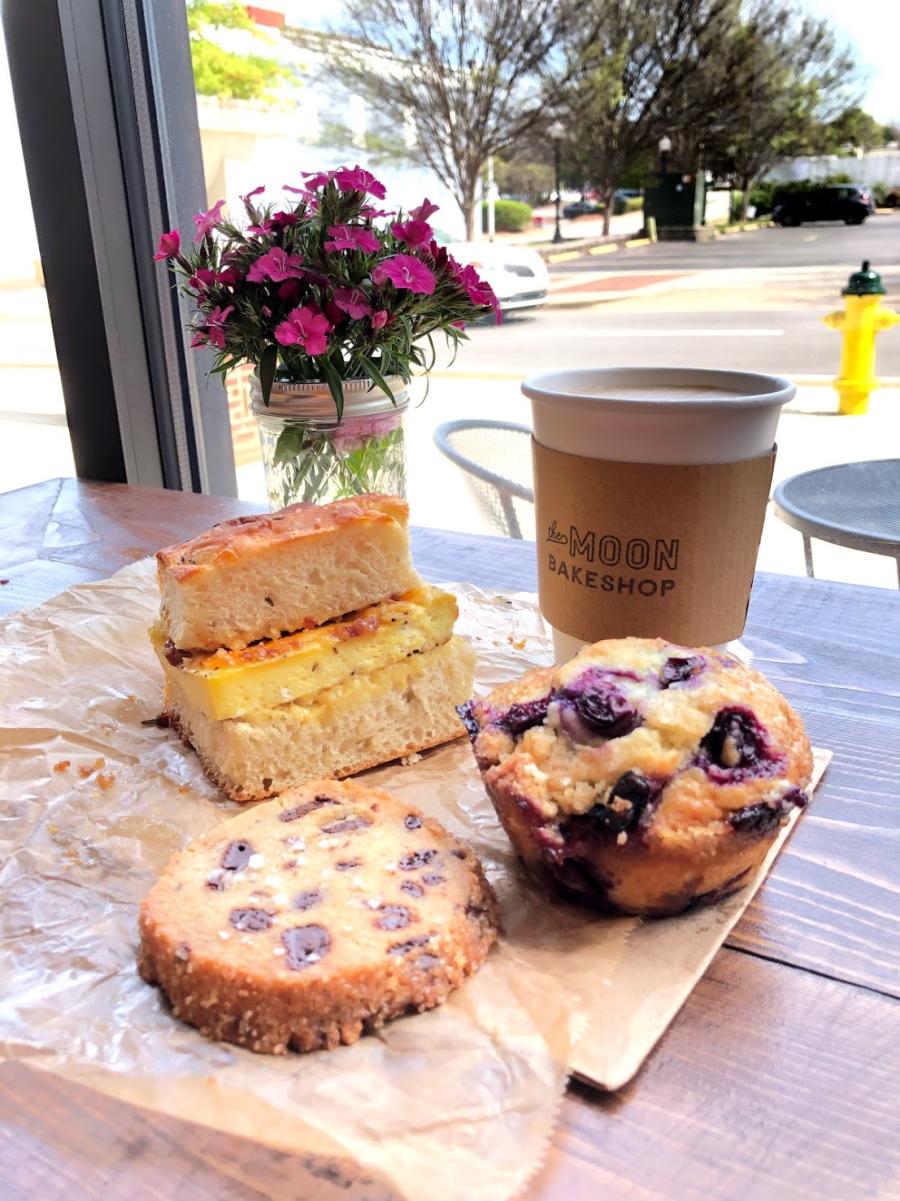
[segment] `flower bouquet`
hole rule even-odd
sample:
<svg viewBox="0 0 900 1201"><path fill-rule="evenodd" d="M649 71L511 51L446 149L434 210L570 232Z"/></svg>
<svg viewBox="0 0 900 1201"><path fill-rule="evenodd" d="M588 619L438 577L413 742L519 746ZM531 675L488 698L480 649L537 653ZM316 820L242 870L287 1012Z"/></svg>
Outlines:
<svg viewBox="0 0 900 1201"><path fill-rule="evenodd" d="M305 176L302 187L283 186L296 200L283 206L261 202L262 186L241 197L249 222L241 227L223 215L224 200L195 216L194 247L183 250L178 230L163 234L155 258L168 261L183 278L182 291L195 301L197 310L190 327L192 347L209 346L216 356L213 371L225 374L246 361L256 366L253 409L259 420L270 502L276 507L300 500L320 502L363 491L405 492L402 420L408 384L414 372L427 373L435 363L434 333L441 332L454 352L465 336L465 323L499 309L494 294L471 266L462 266L436 242L428 219L438 208L427 200L405 213L384 211L372 202L384 200L385 187L360 166Z"/></svg>

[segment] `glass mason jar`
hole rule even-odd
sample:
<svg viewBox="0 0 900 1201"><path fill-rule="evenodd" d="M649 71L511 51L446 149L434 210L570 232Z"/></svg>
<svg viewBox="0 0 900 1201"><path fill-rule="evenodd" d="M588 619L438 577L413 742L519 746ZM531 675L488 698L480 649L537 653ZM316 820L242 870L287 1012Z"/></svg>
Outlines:
<svg viewBox="0 0 900 1201"><path fill-rule="evenodd" d="M366 380L343 380L345 403L342 422L337 422L334 400L326 384L274 382L268 406L264 406L257 376L251 381L251 408L258 422L269 502L273 510L299 501L321 503L361 493L374 492L405 496L406 482L404 438L404 419L409 397L403 380L393 377L388 380L396 401Z"/></svg>

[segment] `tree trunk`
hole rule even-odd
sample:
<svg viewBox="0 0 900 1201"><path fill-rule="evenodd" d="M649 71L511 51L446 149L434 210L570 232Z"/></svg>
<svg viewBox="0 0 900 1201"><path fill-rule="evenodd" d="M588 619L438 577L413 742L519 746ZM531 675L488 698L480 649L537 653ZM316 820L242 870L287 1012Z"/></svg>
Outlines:
<svg viewBox="0 0 900 1201"><path fill-rule="evenodd" d="M610 232L611 220L613 213L615 193L615 185L612 184L603 189L602 198L604 209L603 232L604 236L608 236Z"/></svg>
<svg viewBox="0 0 900 1201"><path fill-rule="evenodd" d="M476 181L472 181L470 185L466 188L459 202L464 216L466 229L466 241L474 241L481 232L480 228L476 236L477 222L481 214L477 212L476 200L477 186Z"/></svg>
<svg viewBox="0 0 900 1201"><path fill-rule="evenodd" d="M747 220L747 216L750 197L750 192L754 181L747 176L743 176L740 181L742 194L739 212L739 219L742 223Z"/></svg>

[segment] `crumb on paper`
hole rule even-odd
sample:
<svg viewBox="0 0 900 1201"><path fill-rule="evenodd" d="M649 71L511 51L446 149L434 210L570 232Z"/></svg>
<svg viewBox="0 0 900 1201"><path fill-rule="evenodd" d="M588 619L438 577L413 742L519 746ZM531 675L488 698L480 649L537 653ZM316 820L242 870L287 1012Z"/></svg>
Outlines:
<svg viewBox="0 0 900 1201"><path fill-rule="evenodd" d="M521 650L525 649L527 642L526 638L515 639L512 634L507 634L507 640L514 649Z"/></svg>
<svg viewBox="0 0 900 1201"><path fill-rule="evenodd" d="M8 578L0 578L0 586L4 586L10 583L10 579Z"/></svg>
<svg viewBox="0 0 900 1201"><path fill-rule="evenodd" d="M180 794L186 794L190 792L189 785L183 784L179 786L178 790Z"/></svg>
<svg viewBox="0 0 900 1201"><path fill-rule="evenodd" d="M110 772L102 772L97 775L96 782L102 790L108 790L112 788L115 782L116 777L114 772L108 771Z"/></svg>
<svg viewBox="0 0 900 1201"><path fill-rule="evenodd" d="M64 759L59 761L54 765L52 770L57 773L65 772L71 765L71 761L67 759Z"/></svg>
<svg viewBox="0 0 900 1201"><path fill-rule="evenodd" d="M81 777L86 779L96 772L100 772L105 766L105 759L99 756L92 765L80 765L78 770Z"/></svg>
<svg viewBox="0 0 900 1201"><path fill-rule="evenodd" d="M412 754L402 757L400 761L403 766L410 766L419 763L423 757L421 753L417 752L413 752Z"/></svg>

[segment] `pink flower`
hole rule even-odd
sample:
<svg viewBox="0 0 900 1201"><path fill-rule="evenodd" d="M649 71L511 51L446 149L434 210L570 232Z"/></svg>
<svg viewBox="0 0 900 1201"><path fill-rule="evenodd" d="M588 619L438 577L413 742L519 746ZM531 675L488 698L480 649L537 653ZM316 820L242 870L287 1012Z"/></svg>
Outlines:
<svg viewBox="0 0 900 1201"><path fill-rule="evenodd" d="M306 190L313 191L326 186L331 181L334 176L334 172L321 172L319 173L304 174L306 181ZM300 190L298 189L289 189L292 190Z"/></svg>
<svg viewBox="0 0 900 1201"><path fill-rule="evenodd" d="M304 274L301 265L302 259L299 254L288 255L286 251L279 247L274 247L256 259L249 269L246 277L249 282L260 283L267 279L277 282L282 282L291 278L299 278Z"/></svg>
<svg viewBox="0 0 900 1201"><path fill-rule="evenodd" d="M327 334L333 329L326 317L314 306L306 305L294 309L289 313L287 318L276 327L275 332L276 341L285 346L299 345L310 356L320 355L326 351L328 343Z"/></svg>
<svg viewBox="0 0 900 1201"><path fill-rule="evenodd" d="M234 265L228 265L221 271L217 273L215 278L217 282L226 286L235 286L241 281L242 277L240 272Z"/></svg>
<svg viewBox="0 0 900 1201"><path fill-rule="evenodd" d="M220 199L211 209L196 213L193 218L196 228L194 242L199 245L221 220L221 210L226 201Z"/></svg>
<svg viewBox="0 0 900 1201"><path fill-rule="evenodd" d="M188 281L188 286L199 292L214 286L217 280L216 274L210 268L198 268Z"/></svg>
<svg viewBox="0 0 900 1201"><path fill-rule="evenodd" d="M298 213L279 210L273 214L271 221L272 225L280 229L296 224L298 220Z"/></svg>
<svg viewBox="0 0 900 1201"><path fill-rule="evenodd" d="M355 191L367 193L383 200L386 194L384 185L375 179L371 173L358 165L353 168L340 168L333 175L338 187L342 192Z"/></svg>
<svg viewBox="0 0 900 1201"><path fill-rule="evenodd" d="M372 313L371 305L367 302L366 295L361 289L349 287L336 287L334 291L333 299L336 307L354 319L360 319Z"/></svg>
<svg viewBox="0 0 900 1201"><path fill-rule="evenodd" d="M388 310L382 309L374 312L371 318L371 324L373 329L378 330L384 327L387 323L389 318Z"/></svg>
<svg viewBox="0 0 900 1201"><path fill-rule="evenodd" d="M391 230L395 237L404 242L411 248L419 248L432 240L432 230L430 225L423 221L413 219L405 223L397 222L392 223Z"/></svg>
<svg viewBox="0 0 900 1201"><path fill-rule="evenodd" d="M455 320L450 322L451 326L458 329L463 330L465 329L465 325L464 321L460 320Z"/></svg>
<svg viewBox="0 0 900 1201"><path fill-rule="evenodd" d="M246 208L249 207L250 199L265 192L265 185L260 185L246 194L239 197Z"/></svg>
<svg viewBox="0 0 900 1201"><path fill-rule="evenodd" d="M196 348L205 345L207 342L207 334L204 328L197 328L191 337L190 346L192 348Z"/></svg>
<svg viewBox="0 0 900 1201"><path fill-rule="evenodd" d="M409 210L409 215L414 219L420 221L427 221L432 214L439 211L439 207L425 198L420 206Z"/></svg>
<svg viewBox="0 0 900 1201"><path fill-rule="evenodd" d="M277 228L271 219L266 219L258 223L247 227L247 232L262 237L277 232Z"/></svg>
<svg viewBox="0 0 900 1201"><path fill-rule="evenodd" d="M229 315L233 310L233 305L223 309L217 306L205 318L206 331L209 343L220 349L225 349L224 325Z"/></svg>
<svg viewBox="0 0 900 1201"><path fill-rule="evenodd" d="M473 304L493 308L499 325L502 318L498 301L491 287L479 277L474 268L470 264L460 268L458 264L453 264L456 268L456 278L466 292L469 299Z"/></svg>
<svg viewBox="0 0 900 1201"><path fill-rule="evenodd" d="M372 282L380 285L389 280L397 289L407 289L414 293L433 294L435 287L435 277L429 267L420 260L411 255L397 254L378 264L372 272Z"/></svg>
<svg viewBox="0 0 900 1201"><path fill-rule="evenodd" d="M180 250L180 235L178 229L173 229L167 233L163 233L160 238L158 248L154 257L154 261L164 260L178 255Z"/></svg>
<svg viewBox="0 0 900 1201"><path fill-rule="evenodd" d="M369 205L364 205L359 210L360 216L369 219L374 219L391 216L396 216L395 211L381 210Z"/></svg>
<svg viewBox="0 0 900 1201"><path fill-rule="evenodd" d="M372 231L363 227L342 224L334 226L330 226L326 229L332 240L324 243L324 249L338 251L359 249L371 253L377 252L380 248L380 243Z"/></svg>

